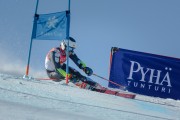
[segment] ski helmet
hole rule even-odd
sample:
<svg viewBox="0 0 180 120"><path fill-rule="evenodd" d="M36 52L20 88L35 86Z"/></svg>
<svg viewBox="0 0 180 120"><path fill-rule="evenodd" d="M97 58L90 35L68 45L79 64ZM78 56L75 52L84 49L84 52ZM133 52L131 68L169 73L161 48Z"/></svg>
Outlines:
<svg viewBox="0 0 180 120"><path fill-rule="evenodd" d="M76 42L74 38L70 37L69 38L69 51L73 51L76 47ZM68 40L65 40L61 41L61 42L60 46L62 50L65 50L68 45Z"/></svg>

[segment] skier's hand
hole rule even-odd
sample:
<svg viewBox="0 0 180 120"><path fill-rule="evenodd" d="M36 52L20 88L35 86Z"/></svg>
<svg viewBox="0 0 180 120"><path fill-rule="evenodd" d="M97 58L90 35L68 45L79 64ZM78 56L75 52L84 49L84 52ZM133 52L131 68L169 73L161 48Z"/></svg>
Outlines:
<svg viewBox="0 0 180 120"><path fill-rule="evenodd" d="M88 76L91 76L93 74L93 70L91 68L87 67L86 68L85 66L84 71Z"/></svg>

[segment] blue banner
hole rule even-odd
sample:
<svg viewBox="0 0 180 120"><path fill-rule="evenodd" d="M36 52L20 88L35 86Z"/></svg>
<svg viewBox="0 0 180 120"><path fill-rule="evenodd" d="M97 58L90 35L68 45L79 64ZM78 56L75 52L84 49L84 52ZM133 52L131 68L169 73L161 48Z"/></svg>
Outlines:
<svg viewBox="0 0 180 120"><path fill-rule="evenodd" d="M110 80L117 83L122 85L127 86L127 90L136 93L145 95L150 96L165 98L180 99L180 59L163 56L152 54L134 51L122 49L121 50L120 48L113 52L111 67L110 72ZM109 87L115 88L119 87L111 83L109 83Z"/></svg>
<svg viewBox="0 0 180 120"><path fill-rule="evenodd" d="M68 17L67 16L68 12L66 11L62 11L64 12L60 12L48 14L41 14L35 15L35 18L33 28L33 34L32 38L34 39L43 40L59 40L66 39L67 35L67 21Z"/></svg>

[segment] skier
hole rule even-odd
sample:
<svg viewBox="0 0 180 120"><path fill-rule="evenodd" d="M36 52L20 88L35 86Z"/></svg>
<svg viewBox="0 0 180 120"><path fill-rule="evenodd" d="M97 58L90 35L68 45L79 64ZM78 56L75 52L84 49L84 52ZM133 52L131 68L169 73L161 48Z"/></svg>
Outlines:
<svg viewBox="0 0 180 120"><path fill-rule="evenodd" d="M58 82L65 78L67 73L66 72L66 63L65 65L66 57L66 51L68 48L69 56L74 63L82 70L84 71L86 75L90 76L93 74L93 70L89 67L87 67L85 63L77 57L77 56L74 51L74 50L76 47L76 42L71 36L69 39L69 49L67 44L68 44L67 40L65 40L61 41L60 46L55 48L52 48L48 53L46 56L45 62L45 66L48 77L57 82ZM69 80L77 86L81 87L79 88L87 89L98 92L114 95L118 96L122 96L128 98L133 98L136 97L129 94L124 94L120 93L117 91L111 90L100 85L89 78L84 76L79 72L75 69L71 67L69 67L69 72L67 76L68 76Z"/></svg>
<svg viewBox="0 0 180 120"><path fill-rule="evenodd" d="M67 40L62 40L59 47L53 48L50 50L46 56L45 62L45 66L47 74L49 77L50 78L57 82L60 81L65 78L67 73L66 72L66 63L65 65L66 57L66 52L68 45L67 46L68 42ZM86 89L92 89L100 85L90 79L84 76L79 72L75 69L71 67L69 67L68 79L70 79L70 81L76 84L76 85ZM76 47L76 40L71 37L69 37L69 57L80 69L84 71L86 75L90 76L93 74L93 70L89 67L87 67L85 63L81 60L78 57L75 53L74 50Z"/></svg>

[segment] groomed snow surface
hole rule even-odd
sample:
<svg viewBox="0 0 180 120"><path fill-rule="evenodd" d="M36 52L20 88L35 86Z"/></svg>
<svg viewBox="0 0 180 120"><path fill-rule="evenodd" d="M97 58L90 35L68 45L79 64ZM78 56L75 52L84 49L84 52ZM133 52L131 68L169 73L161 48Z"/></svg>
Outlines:
<svg viewBox="0 0 180 120"><path fill-rule="evenodd" d="M0 74L0 120L180 120L180 100L163 99L137 95L135 99L129 99L105 94L82 89L76 87L71 84L67 86L62 82L55 82L47 80L42 80L26 79L26 80L21 77L10 75L4 74Z"/></svg>

